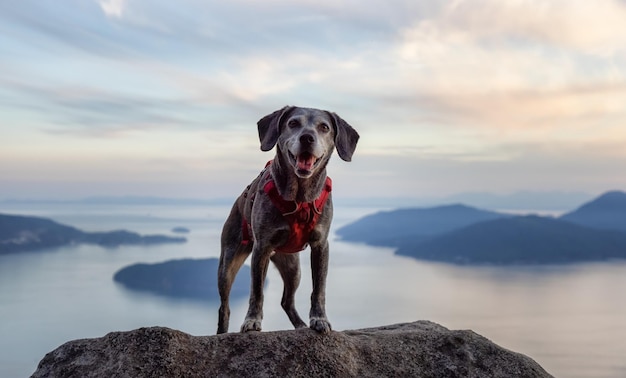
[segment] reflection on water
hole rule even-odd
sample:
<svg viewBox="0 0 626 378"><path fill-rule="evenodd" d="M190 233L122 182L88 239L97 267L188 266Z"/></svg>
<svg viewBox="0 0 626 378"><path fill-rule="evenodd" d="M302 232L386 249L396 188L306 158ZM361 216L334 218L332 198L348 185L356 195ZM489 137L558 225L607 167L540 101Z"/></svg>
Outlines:
<svg viewBox="0 0 626 378"><path fill-rule="evenodd" d="M504 347L529 355L556 377L626 377L626 301L622 298L626 284L626 262L539 267L470 267L424 262L393 255L393 250L332 241L326 309L335 330L342 330L427 319L453 329L471 329ZM155 295L134 293L114 283L111 277L119 268L137 262L156 262L177 258L218 257L220 224L229 209L167 210L151 209L150 215L159 221L135 217L123 224L124 214L110 213L108 217L89 218L68 212L63 215L66 219L82 219L83 223L71 222L78 227L97 226L101 229L128 228L143 232L167 233L173 226L190 227L189 243L175 246L135 247L107 250L94 246L82 246L47 252L0 256L0 376L28 376L44 354L70 339L101 336L111 331L157 325L171 327L196 335L214 334L217 322L217 304L167 299ZM273 268L268 272L269 283L266 289L264 330L290 329L291 325L280 307L282 285L277 271ZM303 278L297 297L297 307L302 315L308 314L311 285L308 252L302 254ZM237 330L245 316L247 300L232 302L231 331ZM337 210L336 227L365 213L371 209Z"/></svg>

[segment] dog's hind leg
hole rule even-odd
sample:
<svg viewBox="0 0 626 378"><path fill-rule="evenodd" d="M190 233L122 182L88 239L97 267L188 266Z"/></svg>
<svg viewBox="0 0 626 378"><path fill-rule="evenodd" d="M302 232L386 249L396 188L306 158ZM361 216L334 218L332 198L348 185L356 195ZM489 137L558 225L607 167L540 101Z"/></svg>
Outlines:
<svg viewBox="0 0 626 378"><path fill-rule="evenodd" d="M236 248L235 253L226 253L221 256L218 271L218 286L221 302L219 310L218 330L217 331L218 334L228 332L230 314L229 301L230 292L237 273L250 253L250 248L245 248L244 245Z"/></svg>
<svg viewBox="0 0 626 378"><path fill-rule="evenodd" d="M252 248L251 243L244 245L241 244L241 216L235 206L233 209L223 228L221 240L222 247L218 271L218 289L221 301L219 312L219 316L217 333L224 333L228 332L230 314L229 301L229 296L231 291L232 285L239 270L249 255Z"/></svg>
<svg viewBox="0 0 626 378"><path fill-rule="evenodd" d="M295 307L295 293L300 283L301 274L300 273L300 269L299 254L276 253L270 258L280 272L284 285L281 305L295 328L302 328L307 327L306 323L300 317Z"/></svg>

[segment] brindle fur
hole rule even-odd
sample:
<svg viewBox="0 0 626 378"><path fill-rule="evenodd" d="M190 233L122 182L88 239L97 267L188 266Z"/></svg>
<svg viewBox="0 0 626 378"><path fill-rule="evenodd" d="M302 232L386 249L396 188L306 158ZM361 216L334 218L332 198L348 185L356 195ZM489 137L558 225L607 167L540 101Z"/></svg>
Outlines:
<svg viewBox="0 0 626 378"><path fill-rule="evenodd" d="M300 268L299 253L274 253L275 249L287 241L291 229L262 189L269 179L273 179L280 195L287 201L308 202L314 201L322 192L326 177L326 166L335 148L342 160L350 162L360 136L350 125L334 113L322 110L287 106L264 117L257 123L261 149L266 152L276 147L276 154L270 166L256 178L236 201L224 225L221 238L221 253L218 271L218 284L221 300L217 333L228 332L230 312L229 305L229 296L232 284L238 271L248 256L252 253L251 270L251 288L249 306L241 332L260 331L263 314L263 288L269 263L271 260L279 271L284 283L281 305L295 328L307 327L295 308L295 294L300 282ZM328 200L309 239L313 287L309 317L311 328L321 333L328 333L332 329L325 312L325 290L329 256L328 235L333 214L332 195ZM294 158L300 156L313 156L318 160L311 169L302 169ZM252 241L242 245L242 222L243 216L251 225Z"/></svg>

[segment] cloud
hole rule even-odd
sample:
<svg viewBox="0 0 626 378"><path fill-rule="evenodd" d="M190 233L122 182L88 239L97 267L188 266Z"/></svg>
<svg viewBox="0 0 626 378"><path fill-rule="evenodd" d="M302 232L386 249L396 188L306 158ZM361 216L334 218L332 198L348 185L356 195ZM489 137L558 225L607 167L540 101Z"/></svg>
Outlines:
<svg viewBox="0 0 626 378"><path fill-rule="evenodd" d="M126 0L99 0L98 3L106 15L110 17L121 18L123 14L126 4Z"/></svg>
<svg viewBox="0 0 626 378"><path fill-rule="evenodd" d="M617 64L626 58L626 23L626 8L624 4L608 0L596 2L522 1L485 1L450 1L439 12L418 20L399 31L397 42L390 53L397 58L389 61L394 73L384 78L385 84L378 86L380 103L404 109L413 108L412 116L404 114L406 119L438 124L448 129L473 130L474 134L485 136L491 131L493 139L504 138L527 140L552 139L556 141L586 137L594 131L602 130L607 139L626 140L625 133L614 126L626 117L626 110L622 105L626 99L626 70ZM567 130L580 130L573 134Z"/></svg>
<svg viewBox="0 0 626 378"><path fill-rule="evenodd" d="M92 142L94 159L107 159L111 141L129 148L143 137L148 145L140 159L166 151L189 167L208 157L204 152L182 156L168 150L168 141L177 140L190 152L205 146L188 142L188 138L219 139L221 143L208 145L215 161L217 154L245 147L236 158L248 164L258 158L254 122L264 115L288 103L334 110L362 133L358 154L369 163L358 169L377 169L396 178L398 185L419 188L401 173L438 170L438 179L452 181L455 171L476 169L485 181L492 163L505 176L507 164L526 173L525 166L539 167L530 156L557 159L544 150L552 148L578 165L583 155L595 163L624 157L617 146L626 144L626 108L626 3L611 0L583 1L534 0L346 1L273 1L237 0L228 2L131 0L70 0L57 4L27 0L19 2L0 2L2 60L0 64L0 110L11 123L56 143ZM135 173L145 167L136 161ZM245 164L231 163L240 171Z"/></svg>
<svg viewBox="0 0 626 378"><path fill-rule="evenodd" d="M592 2L581 0L515 0L511 1L483 0L476 1L460 0L449 2L437 19L416 25L417 29L431 29L430 32L438 32L450 39L498 43L502 41L517 42L527 42L575 50L583 53L609 55L624 51L623 36L626 31L626 25L623 21L626 17L626 5L615 0L601 0Z"/></svg>
<svg viewBox="0 0 626 378"><path fill-rule="evenodd" d="M619 33L625 26L618 22L625 6L606 0L595 2L568 2L567 8L557 1L459 1L419 3L367 1L367 6L323 1L298 3L279 1L264 2L236 1L222 4L188 1L178 4L138 0L131 2L110 0L97 3L103 12L114 16L112 23L89 16L90 25L74 17L70 23L60 22L62 13L52 13L48 18L37 18L21 11L21 18L46 35L90 53L118 53L93 65L93 70L113 78L116 72L124 72L122 80L136 76L137 88L150 83L162 83L160 90L174 90L174 97L181 101L194 100L211 104L236 102L261 109L294 101L311 102L348 109L381 104L390 108L403 127L410 122L429 120L450 125L488 126L490 122L500 122L499 115L484 104L497 103L514 114L510 123L523 128L537 119L553 119L540 113L567 97L562 91L594 85L615 86L624 80L624 71L616 63L625 33ZM579 50L550 50L550 48L608 46L618 56L611 59L584 57ZM573 23L603 26L570 30ZM92 73L86 86L100 86ZM531 122L521 122L523 115L532 109Z"/></svg>
<svg viewBox="0 0 626 378"><path fill-rule="evenodd" d="M626 53L624 40L626 33L626 7L611 0L602 0L594 3L578 1L564 3L557 1L503 1L484 0L480 1L453 1L435 17L417 21L409 27L401 30L396 54L408 64L416 64L428 73L433 73L441 85L454 85L457 90L471 89L475 90L483 87L496 90L561 85L577 80L589 79L591 65L595 68L595 77L601 69L604 76L591 79L624 79L624 70L617 67L613 59L606 59L606 53L617 59Z"/></svg>

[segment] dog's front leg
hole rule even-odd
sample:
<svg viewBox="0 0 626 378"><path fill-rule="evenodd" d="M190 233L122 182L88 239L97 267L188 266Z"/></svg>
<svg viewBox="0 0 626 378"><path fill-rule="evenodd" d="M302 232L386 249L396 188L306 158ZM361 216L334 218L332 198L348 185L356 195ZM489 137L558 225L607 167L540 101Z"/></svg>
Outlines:
<svg viewBox="0 0 626 378"><path fill-rule="evenodd" d="M311 298L310 321L310 328L322 333L329 333L331 330L331 325L327 318L325 308L325 292L329 258L329 248L328 241L324 240L311 248L311 260L313 287Z"/></svg>
<svg viewBox="0 0 626 378"><path fill-rule="evenodd" d="M251 287L248 311L240 332L257 331L261 331L261 324L263 317L263 289L272 250L265 250L256 243L253 248L251 266Z"/></svg>

